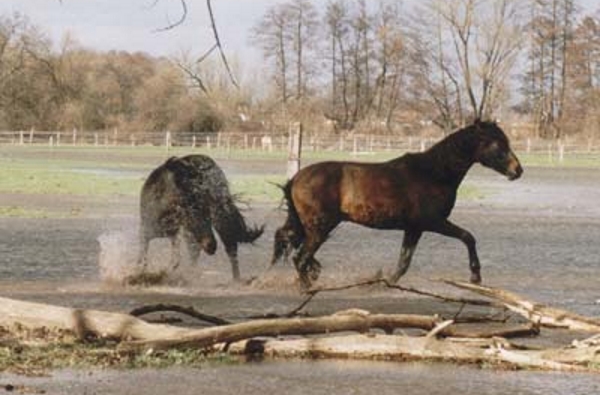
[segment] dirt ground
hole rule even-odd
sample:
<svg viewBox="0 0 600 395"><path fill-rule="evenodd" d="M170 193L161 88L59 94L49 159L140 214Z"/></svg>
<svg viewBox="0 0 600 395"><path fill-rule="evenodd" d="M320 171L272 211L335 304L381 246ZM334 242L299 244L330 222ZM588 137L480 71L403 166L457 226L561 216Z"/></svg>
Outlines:
<svg viewBox="0 0 600 395"><path fill-rule="evenodd" d="M283 222L284 214L274 202L253 204L245 213L250 222L266 223L265 235L253 246L243 246L240 252L241 269L244 279L256 279L251 285L232 284L228 260L221 250L213 257L202 257L198 266L184 267L178 281L160 287L128 289L101 279L100 255L110 249L103 265L119 269L130 264L132 251L136 251L137 203L135 198L121 197L102 201L50 196L2 195L2 205L15 204L77 213L66 218L0 218L0 295L77 307L124 311L149 303L175 303L194 306L203 312L232 319L291 310L303 299L297 289L293 268L284 265L268 271L273 233ZM600 172L594 169L526 168L522 180L510 182L488 170L475 168L465 181L482 191L481 198L460 200L451 219L476 235L484 284L509 289L535 300L591 316L600 316L600 295L598 291L600 244ZM184 369L126 372L55 372L49 380L0 375L0 384L22 385L52 393L132 393L132 383L143 380L146 394L157 394L176 387L179 392L228 393L242 390L246 393L271 393L284 390L288 393L395 393L409 383L415 383L404 392L411 394L453 393L486 393L557 394L566 388L575 393L589 393L598 387L596 377L553 374L496 372L446 366L297 361L241 365L190 371ZM317 254L323 265L321 286L354 282L392 268L398 259L402 232L376 231L344 223ZM419 245L411 267L401 282L406 285L449 294L465 295L434 280L442 278L468 280L469 274L466 249L459 242L434 235L425 235ZM311 314L329 313L351 307L377 312L454 314L459 307L389 290L376 288L346 291L317 297L306 309ZM227 172L253 170L247 163L220 161ZM159 242L153 247L158 261L166 246ZM260 162L255 166L257 173L270 172L268 164ZM566 335L553 335L567 344L572 339Z"/></svg>

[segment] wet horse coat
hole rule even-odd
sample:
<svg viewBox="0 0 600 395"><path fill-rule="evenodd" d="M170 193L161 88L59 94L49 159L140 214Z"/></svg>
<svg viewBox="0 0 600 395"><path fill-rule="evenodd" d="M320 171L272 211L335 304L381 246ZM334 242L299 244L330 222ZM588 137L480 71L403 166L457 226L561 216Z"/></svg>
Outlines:
<svg viewBox="0 0 600 395"><path fill-rule="evenodd" d="M168 237L172 243L172 264L175 269L179 264L179 235L182 234L189 250L192 262L197 262L201 249L210 255L215 254L217 243L213 229L219 234L231 263L233 278L238 280L240 276L237 255L238 243L254 242L263 232L263 227L253 228L247 226L231 195L225 174L210 157L203 155L191 155L180 158L173 157L157 168L149 175L142 188L140 202L140 239L141 247L139 260L145 267L148 247L151 240L155 238Z"/></svg>
<svg viewBox="0 0 600 395"><path fill-rule="evenodd" d="M399 262L389 281L396 282L407 271L417 244L423 232L433 232L459 239L466 245L468 250L472 282L481 282L480 266L475 245L475 239L472 234L447 220L455 204L457 190L465 175L474 163L480 163L505 175L512 180L519 178L523 171L518 159L511 150L507 137L496 123L476 121L475 123L450 135L423 153L410 153L383 163L325 162L314 164L299 171L284 187L284 196L288 206L288 216L285 225L276 231L273 259L273 265L290 248L298 249L294 262L302 283L307 286L319 276L320 264L314 256L329 234L341 221L348 221L378 229L396 229L405 231Z"/></svg>

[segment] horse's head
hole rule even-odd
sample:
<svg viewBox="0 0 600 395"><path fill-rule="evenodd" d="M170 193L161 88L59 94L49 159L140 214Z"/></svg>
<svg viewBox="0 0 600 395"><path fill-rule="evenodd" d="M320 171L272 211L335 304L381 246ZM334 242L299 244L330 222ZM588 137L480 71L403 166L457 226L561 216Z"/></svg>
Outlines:
<svg viewBox="0 0 600 395"><path fill-rule="evenodd" d="M216 251L217 247L217 242L212 227L208 211L202 215L197 215L194 217L188 219L188 228L202 250L209 255L213 255Z"/></svg>
<svg viewBox="0 0 600 395"><path fill-rule="evenodd" d="M508 177L509 180L516 180L522 175L523 169L518 159L510 147L509 141L503 130L494 122L488 122L476 121L474 125L479 141L475 159L484 166L493 169L502 174Z"/></svg>

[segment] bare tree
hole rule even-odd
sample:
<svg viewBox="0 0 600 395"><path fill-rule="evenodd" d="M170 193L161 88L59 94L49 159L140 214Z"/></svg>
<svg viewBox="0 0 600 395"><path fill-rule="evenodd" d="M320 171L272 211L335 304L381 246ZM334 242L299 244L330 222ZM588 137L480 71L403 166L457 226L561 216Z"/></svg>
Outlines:
<svg viewBox="0 0 600 395"><path fill-rule="evenodd" d="M275 69L275 81L279 91L278 95L282 103L286 103L289 98L288 88L290 71L289 59L291 56L290 38L288 29L289 19L288 13L289 9L280 5L275 5L267 10L260 21L252 30L252 41L262 49L264 57L274 63Z"/></svg>
<svg viewBox="0 0 600 395"><path fill-rule="evenodd" d="M444 1L432 0L429 7L441 16L448 33L451 37L454 58L459 65L463 84L473 116L477 118L491 118L499 105L495 101L499 89L505 83L511 68L514 64L520 46L521 16L519 12L519 2L515 0L496 0L484 3L477 0L458 0Z"/></svg>

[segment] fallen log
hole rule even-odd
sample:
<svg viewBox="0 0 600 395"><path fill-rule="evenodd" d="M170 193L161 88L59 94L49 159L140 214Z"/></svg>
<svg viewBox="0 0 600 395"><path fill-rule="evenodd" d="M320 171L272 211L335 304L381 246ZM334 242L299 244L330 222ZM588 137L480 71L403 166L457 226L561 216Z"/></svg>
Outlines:
<svg viewBox="0 0 600 395"><path fill-rule="evenodd" d="M142 339L149 340L181 336L188 333L189 329L166 325L156 324L151 324L127 314L116 313L84 309L76 309L31 302L22 301L6 298L0 298L0 325L8 328L18 325L31 329L43 327L74 331L81 339L91 335L96 337L118 339Z"/></svg>
<svg viewBox="0 0 600 395"><path fill-rule="evenodd" d="M229 348L229 352L248 353L277 356L293 356L376 359L417 360L432 360L467 363L505 363L511 366L526 366L532 368L573 371L597 370L600 365L600 346L594 338L572 347L537 351L529 350L514 350L506 340L456 339L440 340L436 336L460 335L460 330L447 322L442 326L440 318L429 316L390 314L371 314L362 310L349 310L328 316L312 318L268 319L201 329L182 328L148 323L126 314L68 308L0 298L0 325L8 327L18 325L30 328L42 327L71 330L83 337L91 334L123 340L117 349L121 351L154 350L178 346L209 347L235 342ZM429 331L430 336L411 337L403 335L387 335L371 332L374 327L390 332L397 328L417 328ZM257 336L308 335L324 335L305 338L256 340ZM344 332L348 331L366 332L358 335L331 336L332 332Z"/></svg>
<svg viewBox="0 0 600 395"><path fill-rule="evenodd" d="M482 286L464 282L445 280L444 282L450 285L476 293L499 301L508 309L524 317L528 320L537 325L554 328L562 328L572 330L600 333L600 320L582 316L572 312L547 306L543 304L530 301L514 293L501 289Z"/></svg>
<svg viewBox="0 0 600 395"><path fill-rule="evenodd" d="M229 325L199 329L182 336L152 340L126 341L119 346L121 350L151 349L156 350L178 347L192 347L203 348L222 343L228 343L256 337L269 337L287 335L310 335L352 331L357 332L366 332L372 329L379 329L389 332L401 328L417 328L427 330L434 329L439 322L438 317L404 314L371 314L363 310L354 309L341 312L328 316L309 318L263 319Z"/></svg>
<svg viewBox="0 0 600 395"><path fill-rule="evenodd" d="M598 371L600 346L590 347L585 353L587 359L582 363L581 352L573 354L572 349L561 349L541 351L525 350L506 350L505 342L499 341L497 347L481 347L477 344L463 343L432 338L377 334L358 334L352 335L313 338L289 339L249 340L233 343L228 350L234 354L249 355L255 358L259 356L295 358L344 358L374 360L422 360L468 364L479 364L486 363L520 368L524 367L545 370L576 372ZM554 355L562 355L560 360L548 359Z"/></svg>

